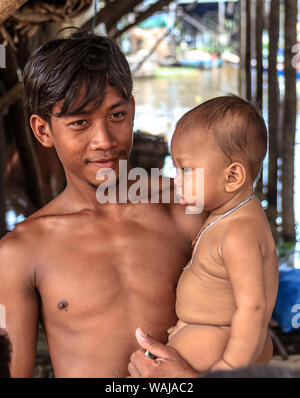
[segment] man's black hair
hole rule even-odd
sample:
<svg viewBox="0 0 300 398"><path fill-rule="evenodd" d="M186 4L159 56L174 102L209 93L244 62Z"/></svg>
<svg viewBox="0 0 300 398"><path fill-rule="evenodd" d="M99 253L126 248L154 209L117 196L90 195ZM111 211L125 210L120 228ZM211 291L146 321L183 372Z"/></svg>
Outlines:
<svg viewBox="0 0 300 398"><path fill-rule="evenodd" d="M9 366L11 358L11 346L10 341L7 335L8 334L0 334L0 378L10 378L10 375Z"/></svg>
<svg viewBox="0 0 300 398"><path fill-rule="evenodd" d="M28 115L37 114L50 124L50 118L54 104L63 99L63 105L60 113L56 114L57 117L80 113L87 105L92 104L92 110L100 106L104 98L106 85L108 84L116 88L124 98L130 100L132 93L132 78L129 66L125 56L115 42L110 38L87 31L78 31L67 38L54 39L36 49L28 61L24 69L23 77ZM81 102L74 108L75 102L81 93L82 97Z"/></svg>

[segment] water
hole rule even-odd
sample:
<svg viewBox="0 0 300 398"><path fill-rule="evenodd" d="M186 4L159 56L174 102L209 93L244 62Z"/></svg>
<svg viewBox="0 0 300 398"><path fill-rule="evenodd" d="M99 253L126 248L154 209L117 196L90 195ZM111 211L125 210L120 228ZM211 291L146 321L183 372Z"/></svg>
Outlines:
<svg viewBox="0 0 300 398"><path fill-rule="evenodd" d="M169 141L172 134L176 123L181 116L187 111L204 101L216 96L225 95L229 93L238 94L238 67L231 65L225 65L220 68L209 70L187 69L182 68L166 69L166 72L161 71L156 78L148 79L136 79L134 83L134 94L136 101L136 108L135 129L147 130L153 134L163 134ZM169 71L169 76L163 76L168 74Z"/></svg>
<svg viewBox="0 0 300 398"><path fill-rule="evenodd" d="M202 102L216 96L225 95L229 93L238 94L238 66L226 64L219 68L209 70L187 69L171 69L161 70L157 78L147 79L136 79L134 83L134 94L136 101L136 110L135 129L145 130L153 134L160 134L165 136L169 144L177 121L184 113ZM295 181L294 190L296 230L298 242L296 246L296 255L293 251L293 262L295 267L300 268L300 256L298 255L300 250L300 206L296 206L300 201L300 143L299 128L300 118L297 116L297 128L295 152ZM171 158L167 157L164 167L164 175L171 177L175 177L175 170L172 164ZM264 104L263 114L267 123L267 78L264 85ZM267 161L264 162L264 178L267 178ZM282 75L278 80L282 91L284 82ZM298 80L297 84L299 93L300 87L300 81Z"/></svg>
<svg viewBox="0 0 300 398"><path fill-rule="evenodd" d="M176 123L184 113L204 101L214 97L231 93L238 94L238 66L225 64L221 68L217 68L210 70L201 70L194 68L171 68L161 69L155 79L136 79L134 83L134 94L136 101L136 108L135 129L139 129L148 131L153 134L160 134L165 136L169 144L173 133ZM175 177L175 169L173 168L171 158L167 157L165 161L164 170L165 175L171 177Z"/></svg>
<svg viewBox="0 0 300 398"><path fill-rule="evenodd" d="M15 226L17 224L25 220L25 219L24 215L20 214L19 215L12 209L11 209L7 211L6 216L6 220L7 228L9 231L13 229Z"/></svg>

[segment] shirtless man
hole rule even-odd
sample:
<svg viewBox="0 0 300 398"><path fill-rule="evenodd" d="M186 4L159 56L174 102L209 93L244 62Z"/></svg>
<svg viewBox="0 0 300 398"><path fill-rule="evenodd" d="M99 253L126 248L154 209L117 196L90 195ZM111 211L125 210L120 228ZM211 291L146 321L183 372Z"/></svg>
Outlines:
<svg viewBox="0 0 300 398"><path fill-rule="evenodd" d="M37 139L46 147L54 146L63 165L67 180L67 187L58 197L19 225L2 239L0 246L0 303L6 307L6 328L13 347L11 369L11 377L31 377L33 372L39 318L43 325L47 336L51 359L56 377L123 377L128 375L127 365L131 354L138 346L133 333L139 324L161 342L167 342L167 329L176 322L175 306L175 289L182 267L191 256L191 241L203 223L205 215L187 215L179 204L126 203L122 204L99 204L96 198L96 190L99 182L96 178L97 171L104 167L112 168L118 177L118 161L128 159L131 150L134 113L134 100L132 96L132 82L128 64L119 49L110 39L85 32L75 34L69 38L49 42L32 55L24 71L24 83L32 129ZM193 369L178 356L178 374L193 375Z"/></svg>

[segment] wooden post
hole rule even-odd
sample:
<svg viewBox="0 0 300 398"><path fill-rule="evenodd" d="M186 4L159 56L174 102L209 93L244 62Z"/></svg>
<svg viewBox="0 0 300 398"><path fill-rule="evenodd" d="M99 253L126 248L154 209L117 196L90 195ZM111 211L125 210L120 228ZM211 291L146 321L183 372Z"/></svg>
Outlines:
<svg viewBox="0 0 300 398"><path fill-rule="evenodd" d="M256 94L254 102L257 107L262 111L263 103L263 69L262 46L262 39L264 23L264 0L256 0L253 8L255 17L253 23L254 21L255 26L253 26L253 33L255 34L253 42L255 46L256 60ZM257 182L255 190L257 195L259 196L261 200L264 198L263 191L263 170L262 168L260 177Z"/></svg>
<svg viewBox="0 0 300 398"><path fill-rule="evenodd" d="M14 134L15 142L17 147L24 176L26 193L33 204L37 209L41 207L45 204L43 193L40 173L37 162L36 156L32 142L32 137L29 128L22 98L13 103L9 109L9 119L10 126ZM17 73L18 65L16 59L16 55L8 45L7 52L7 68L1 70L2 79L5 83L5 87L7 91L14 87L19 81Z"/></svg>
<svg viewBox="0 0 300 398"><path fill-rule="evenodd" d="M26 0L0 0L0 24L3 22L10 16L19 8L25 3L28 1Z"/></svg>
<svg viewBox="0 0 300 398"><path fill-rule="evenodd" d="M239 2L240 14L239 29L240 33L240 59L239 80L239 93L241 97L245 98L247 97L246 72L246 0L240 0Z"/></svg>
<svg viewBox="0 0 300 398"><path fill-rule="evenodd" d="M296 69L293 60L295 55L292 51L293 46L297 43L297 22L298 8L297 1L293 0L285 0L285 58L284 62L285 82L284 115L283 122L282 159L282 236L284 240L294 242L296 241L294 208L294 153L296 125L297 104L296 85Z"/></svg>
<svg viewBox="0 0 300 398"><path fill-rule="evenodd" d="M277 210L277 185L278 173L277 173L279 124L279 103L280 99L278 78L277 69L277 56L279 37L280 9L280 0L272 0L271 5L269 19L269 47L268 70L268 124L269 140L268 163L268 189L267 198L268 204L267 215L273 234L275 240L277 241L278 234L276 226Z"/></svg>
<svg viewBox="0 0 300 398"><path fill-rule="evenodd" d="M250 0L246 0L246 51L245 58L246 80L246 97L248 101L252 101L252 87L251 66L251 4Z"/></svg>
<svg viewBox="0 0 300 398"><path fill-rule="evenodd" d="M4 129L3 116L1 112L0 113L0 238L3 237L6 232L6 212L5 189L5 180L4 176L5 166L5 160L4 158L5 154L5 150L4 146L5 142L4 135ZM0 90L0 94L2 94L4 90L4 88L2 84L1 83Z"/></svg>
<svg viewBox="0 0 300 398"><path fill-rule="evenodd" d="M264 0L256 0L256 27L255 31L256 35L256 73L257 77L256 86L256 106L262 110L263 104L263 63L262 44L262 40L264 25Z"/></svg>
<svg viewBox="0 0 300 398"><path fill-rule="evenodd" d="M218 19L219 31L220 33L224 33L225 27L225 1L224 3L223 1L218 3Z"/></svg>

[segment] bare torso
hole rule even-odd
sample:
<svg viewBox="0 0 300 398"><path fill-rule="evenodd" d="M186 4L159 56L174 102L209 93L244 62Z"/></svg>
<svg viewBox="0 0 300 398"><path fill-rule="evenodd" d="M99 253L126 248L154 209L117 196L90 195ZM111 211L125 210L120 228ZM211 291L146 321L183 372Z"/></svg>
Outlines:
<svg viewBox="0 0 300 398"><path fill-rule="evenodd" d="M56 377L123 377L128 375L127 367L131 353L138 348L134 332L139 326L165 344L168 337L167 330L178 321L175 310L176 286L183 267L191 257L191 239L200 229L205 215L197 216L185 215L181 205L147 204L108 205L115 208L101 205L97 211L89 209L72 210L72 205L62 194L18 226L1 240L0 251L0 272L2 283L0 294L0 303L6 305L7 331L14 347L12 359L11 373L13 377L30 377L33 369L37 334L37 320L40 319L45 329L51 358ZM198 301L209 311L212 307L207 306L208 294L203 290L203 299ZM265 352L265 361L270 359L272 349L270 343Z"/></svg>
<svg viewBox="0 0 300 398"><path fill-rule="evenodd" d="M225 218L206 230L199 242L192 266L185 269L182 274L178 283L176 309L178 317L184 322L211 325L227 326L231 324L232 317L236 309L233 291L228 272L220 256L220 248L227 228L238 219L244 218L249 224L253 223L253 232L257 236L261 246L261 251L263 259L263 268L265 287L265 291L267 306L267 318L271 317L277 294L278 278L278 267L274 241L268 223L262 210L260 205L256 200ZM209 217L202 229L210 222ZM237 246L236 251L240 250Z"/></svg>
<svg viewBox="0 0 300 398"><path fill-rule="evenodd" d="M30 247L32 266L27 269L29 280L34 280L37 293L40 298L40 317L46 332L51 359L56 377L123 377L128 374L127 367L130 355L137 347L134 331L139 325L162 342L166 342L167 336L166 330L176 321L175 308L175 296L176 286L183 264L188 261L190 254L190 241L187 236L181 233L170 214L170 206L159 204L134 204L119 205L118 211L100 214L87 210L76 213L68 213L65 209L61 211L61 204L58 198L18 227L11 234L27 236L25 244Z"/></svg>
<svg viewBox="0 0 300 398"><path fill-rule="evenodd" d="M175 326L169 329L169 344L174 348L198 371L206 371L214 364L221 359L229 339L232 319L237 308L233 290L228 271L220 255L220 250L226 231L238 219L251 224L252 229L259 242L262 258L264 290L266 304L265 317L267 325L271 317L277 295L278 281L278 268L276 252L273 238L263 211L257 199L256 199L243 208L223 219L206 230L201 237L194 253L194 258L183 271L179 280L177 289L176 312L179 320ZM270 344L269 336L265 327L266 342L260 348L256 358L257 362L264 362L262 352L268 351ZM208 217L202 229L209 223L215 219ZM247 265L251 268L251 262ZM196 352L201 353L197 357Z"/></svg>

